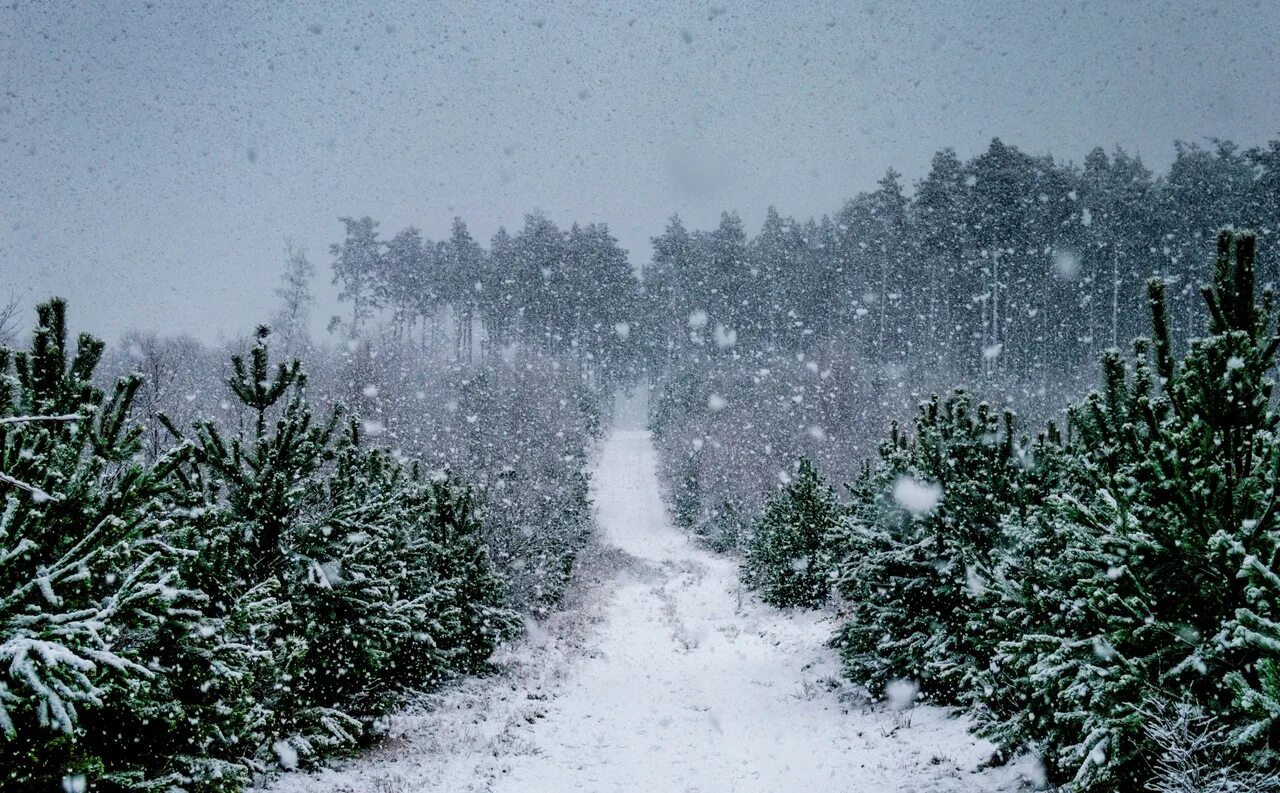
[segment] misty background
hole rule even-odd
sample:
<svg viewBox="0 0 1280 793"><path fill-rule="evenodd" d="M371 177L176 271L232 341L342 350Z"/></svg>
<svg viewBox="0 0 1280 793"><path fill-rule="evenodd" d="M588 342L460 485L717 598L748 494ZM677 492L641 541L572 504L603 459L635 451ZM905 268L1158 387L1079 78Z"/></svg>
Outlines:
<svg viewBox="0 0 1280 793"><path fill-rule="evenodd" d="M129 328L190 333L206 340L241 332L270 314L288 239L305 249L321 273L315 330L339 309L328 280L329 244L342 238L338 217L375 211L387 229L417 224L429 238L443 237L458 214L482 241L537 207L554 220L606 221L637 267L650 260L650 240L676 211L691 228L712 227L722 210L737 210L750 230L757 230L770 203L799 218L827 212L895 167L909 184L926 174L932 152L949 145L967 159L998 136L1028 152L1079 162L1092 146L1121 146L1158 171L1173 159L1175 139L1200 142L1217 135L1255 146L1280 127L1279 53L1280 6L1271 2L1163 3L978 4L967 2L767 4L644 2L599 4L421 3L253 5L236 3L7 3L0 11L0 279L27 306L56 292L77 307L75 322L112 338Z"/></svg>

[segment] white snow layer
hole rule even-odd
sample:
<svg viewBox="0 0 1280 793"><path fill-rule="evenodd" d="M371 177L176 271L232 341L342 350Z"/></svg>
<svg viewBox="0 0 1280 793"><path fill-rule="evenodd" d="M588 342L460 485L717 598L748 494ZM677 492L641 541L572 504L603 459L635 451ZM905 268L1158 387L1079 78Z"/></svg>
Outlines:
<svg viewBox="0 0 1280 793"><path fill-rule="evenodd" d="M393 718L388 740L360 758L314 773L282 775L271 782L276 791L489 791L528 793L567 791L756 791L937 792L1015 790L1032 771L1025 764L980 772L974 769L991 754L992 746L967 734L965 723L934 707L866 707L840 681L837 657L824 645L838 623L829 613L778 610L759 603L739 586L735 561L700 549L670 524L659 495L653 447L647 431L616 429L600 453L592 485L603 543L618 550L587 561L584 578L567 609L530 628L525 638L499 654L497 676L466 681Z"/></svg>

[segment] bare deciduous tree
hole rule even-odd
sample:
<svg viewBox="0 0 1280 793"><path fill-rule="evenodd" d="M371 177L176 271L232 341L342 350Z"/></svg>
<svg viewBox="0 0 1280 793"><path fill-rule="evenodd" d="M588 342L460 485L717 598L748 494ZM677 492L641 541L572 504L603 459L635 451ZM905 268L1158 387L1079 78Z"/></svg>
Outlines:
<svg viewBox="0 0 1280 793"><path fill-rule="evenodd" d="M11 293L0 307L0 346L10 347L15 341L20 327L20 302L17 295Z"/></svg>

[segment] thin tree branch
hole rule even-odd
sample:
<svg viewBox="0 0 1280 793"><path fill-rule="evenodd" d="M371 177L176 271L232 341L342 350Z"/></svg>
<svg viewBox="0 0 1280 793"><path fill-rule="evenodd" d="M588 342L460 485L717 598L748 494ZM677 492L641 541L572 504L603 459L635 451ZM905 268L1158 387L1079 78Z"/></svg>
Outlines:
<svg viewBox="0 0 1280 793"><path fill-rule="evenodd" d="M38 487L29 484L0 472L0 484L8 484L29 493L38 500L51 500L54 498Z"/></svg>
<svg viewBox="0 0 1280 793"><path fill-rule="evenodd" d="M0 418L0 425L41 422L65 422L84 421L87 417L80 414L65 414L61 415L43 416L45 415L32 415L16 416Z"/></svg>

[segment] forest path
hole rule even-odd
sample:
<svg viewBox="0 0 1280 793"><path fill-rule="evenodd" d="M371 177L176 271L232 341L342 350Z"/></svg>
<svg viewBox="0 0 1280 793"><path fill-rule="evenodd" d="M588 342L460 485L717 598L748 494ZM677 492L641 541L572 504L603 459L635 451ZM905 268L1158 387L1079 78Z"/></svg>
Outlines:
<svg viewBox="0 0 1280 793"><path fill-rule="evenodd" d="M529 737L539 750L513 759L492 789L499 791L847 791L986 790L955 764L959 760L975 766L985 750L965 734L964 725L928 709L916 709L911 727L895 730L895 713L871 712L850 714L835 693L839 688L836 663L824 644L835 625L816 613L779 611L755 602L738 584L736 561L700 548L671 524L660 496L655 451L647 430L615 430L602 449L593 482L602 541L625 552L637 562L614 590L591 658L585 660Z"/></svg>
<svg viewBox="0 0 1280 793"><path fill-rule="evenodd" d="M597 792L842 791L986 791L1013 788L1014 769L974 773L992 747L967 735L964 723L935 708L918 707L905 714L863 707L842 696L835 654L824 645L836 624L823 613L777 610L759 603L739 588L736 562L701 549L671 524L659 494L655 452L648 431L616 429L600 449L592 484L602 544L617 550L586 600L540 626L498 662L507 668L506 679L473 681L443 695L429 709L404 716L385 746L336 770L278 778L278 789L353 791L459 790L534 793L576 790Z"/></svg>

